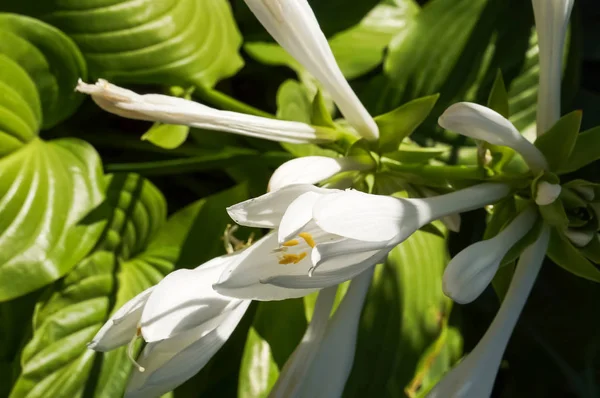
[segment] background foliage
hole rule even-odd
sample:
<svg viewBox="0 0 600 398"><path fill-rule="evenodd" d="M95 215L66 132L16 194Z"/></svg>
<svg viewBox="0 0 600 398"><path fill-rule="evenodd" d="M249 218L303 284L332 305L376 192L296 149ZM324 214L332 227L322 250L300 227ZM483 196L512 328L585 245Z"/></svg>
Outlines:
<svg viewBox="0 0 600 398"><path fill-rule="evenodd" d="M227 206L264 192L271 172L286 159L325 151L310 145L286 145L178 126L157 126L111 116L72 90L79 77L89 82L101 77L143 92L190 92L194 99L221 108L292 120L310 121L310 104L319 84L268 36L241 0L47 0L0 0L0 271L0 397L117 397L123 392L131 367L122 348L102 356L85 347L112 311L175 268L191 268L224 252L221 237L228 223ZM441 93L431 117L411 136L422 146L445 142L451 149L446 161L470 162L471 143L436 129L436 119L444 108L459 99L485 103L499 68L508 86L510 118L525 135L534 128L537 91L537 50L530 1L517 0L314 0L310 1L343 72L373 115L383 114L417 97ZM442 236L420 231L392 252L386 262L378 266L361 318L355 365L343 396L419 397L481 337L500 304L492 288L470 306L453 306L441 293L441 276L449 256L482 237L485 214L480 211L464 214L461 233ZM597 397L600 392L600 322L596 314L600 291L595 283L577 278L547 261L510 343L494 394L498 397ZM266 397L285 361L303 335L316 297L301 299L253 304L229 341L199 374L171 393L176 397ZM584 109L583 130L600 124L600 30L600 6L593 0L579 0L573 13L564 83L564 109ZM598 165L594 163L572 176L597 181ZM240 239L251 233L241 229Z"/></svg>

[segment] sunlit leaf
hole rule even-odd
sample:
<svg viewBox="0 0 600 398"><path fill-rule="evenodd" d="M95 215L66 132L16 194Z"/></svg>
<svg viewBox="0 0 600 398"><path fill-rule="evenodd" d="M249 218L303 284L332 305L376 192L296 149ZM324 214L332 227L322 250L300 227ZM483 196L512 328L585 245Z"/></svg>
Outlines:
<svg viewBox="0 0 600 398"><path fill-rule="evenodd" d="M106 1L88 0L39 2L35 0L24 0L5 6L10 10L37 17L63 31L75 41L81 50L88 64L90 79L103 78L117 82L162 84L169 85L195 84L210 87L220 80L236 73L244 63L238 53L241 38L231 14L229 2L225 0L165 0L161 1L145 0L133 2L126 0Z"/></svg>

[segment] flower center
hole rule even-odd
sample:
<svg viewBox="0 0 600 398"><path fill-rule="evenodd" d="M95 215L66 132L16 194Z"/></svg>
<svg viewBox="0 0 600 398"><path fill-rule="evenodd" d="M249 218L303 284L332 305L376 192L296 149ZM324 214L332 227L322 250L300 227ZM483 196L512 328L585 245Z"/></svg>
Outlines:
<svg viewBox="0 0 600 398"><path fill-rule="evenodd" d="M303 260L308 254L308 250L301 250L305 249L315 248L315 241L311 234L307 232L302 232L298 234L299 239L292 239L282 243L278 249L275 249L275 252L279 252L282 254L278 255L279 263L284 265L289 264L296 264Z"/></svg>

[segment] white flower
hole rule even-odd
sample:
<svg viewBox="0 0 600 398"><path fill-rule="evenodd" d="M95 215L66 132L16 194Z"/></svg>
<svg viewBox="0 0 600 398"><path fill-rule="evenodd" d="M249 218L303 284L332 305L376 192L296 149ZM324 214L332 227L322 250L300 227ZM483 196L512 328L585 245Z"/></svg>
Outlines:
<svg viewBox="0 0 600 398"><path fill-rule="evenodd" d="M474 103L465 102L461 102L452 105L439 117L438 123L441 127L472 138L485 141L492 144L510 147L520 154L534 174L548 169L548 164L544 156L535 146L522 136L510 121L491 109Z"/></svg>
<svg viewBox="0 0 600 398"><path fill-rule="evenodd" d="M522 212L505 228L493 238L478 242L468 247L455 256L446 267L443 278L443 290L446 295L461 304L468 303L477 298L490 283L506 253L531 229L537 218L537 212L532 206Z"/></svg>
<svg viewBox="0 0 600 398"><path fill-rule="evenodd" d="M539 85L537 109L537 128L538 136L549 130L560 117L561 86L562 66L563 54L567 28L574 0L532 0L538 38L540 71L539 72Z"/></svg>
<svg viewBox="0 0 600 398"><path fill-rule="evenodd" d="M356 170L365 170L372 166L349 157L339 158L335 158L319 156L307 156L290 160L279 167L272 175L269 182L269 191L275 191L289 185L300 184L315 184L330 178L343 171Z"/></svg>
<svg viewBox="0 0 600 398"><path fill-rule="evenodd" d="M496 375L500 365L506 346L540 269L548 246L549 238L549 229L545 224L538 239L522 253L509 288L499 311L485 335L473 350L433 388L427 396L429 398L485 398L490 396Z"/></svg>
<svg viewBox="0 0 600 398"><path fill-rule="evenodd" d="M341 396L353 364L359 322L364 300L372 279L373 269L369 269L353 279L345 296L332 318L328 321L336 290L334 287L322 290L319 296L311 322L300 344L286 363L269 397L274 398L305 398L322 397L333 398Z"/></svg>
<svg viewBox="0 0 600 398"><path fill-rule="evenodd" d="M595 235L596 235L594 231L577 230L575 229L567 228L564 232L567 237L575 246L580 247L584 247L588 245L593 239Z"/></svg>
<svg viewBox="0 0 600 398"><path fill-rule="evenodd" d="M269 244L251 247L243 260L228 267L214 287L218 291L229 296L250 299L269 300L303 296L309 288L315 290L341 283L354 277L382 260L390 250L424 225L449 214L470 210L495 202L508 194L510 190L507 185L490 183L478 185L452 193L424 199L403 199L386 196L373 195L351 190L343 191L315 187L311 185L292 185L228 208L229 215L240 225L277 228L277 232L269 235Z"/></svg>
<svg viewBox="0 0 600 398"><path fill-rule="evenodd" d="M310 6L306 0L244 0L257 18L275 40L316 78L328 92L346 119L357 131L363 137L370 140L378 140L379 133L377 125L357 97L344 77L336 61L326 38L320 27Z"/></svg>
<svg viewBox="0 0 600 398"><path fill-rule="evenodd" d="M127 303L112 316L100 330L89 345L89 348L99 351L106 351L128 343L133 343L137 337L142 336L147 343L137 362L131 358L137 366L132 375L127 387L126 398L159 396L173 389L198 372L228 339L247 309L251 301L235 299L223 296L214 291L211 286L217 279L225 266L240 260L243 256L239 254L217 257L193 270L178 270L168 275L157 285L141 293ZM132 344L128 353L131 357Z"/></svg>
<svg viewBox="0 0 600 398"><path fill-rule="evenodd" d="M295 143L326 142L335 140L339 134L334 130L326 127L314 126L299 122L272 119L239 113L219 110L185 99L171 96L156 94L140 95L134 92L114 85L100 78L96 84L92 85L79 81L76 90L83 93L91 95L93 99L100 107L109 112L128 118L173 124L186 125L197 128L229 132L237 134L282 142Z"/></svg>
<svg viewBox="0 0 600 398"><path fill-rule="evenodd" d="M544 181L540 181L537 185L537 190L535 200L536 204L541 206L550 204L554 202L559 196L562 190L561 184L552 184L548 182Z"/></svg>

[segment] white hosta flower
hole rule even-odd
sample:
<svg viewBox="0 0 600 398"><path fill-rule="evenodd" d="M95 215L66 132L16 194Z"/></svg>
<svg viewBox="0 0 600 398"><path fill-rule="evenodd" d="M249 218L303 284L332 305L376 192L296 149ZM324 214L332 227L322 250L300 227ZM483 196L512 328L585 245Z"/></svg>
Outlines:
<svg viewBox="0 0 600 398"><path fill-rule="evenodd" d="M427 396L429 398L486 398L490 396L494 383L506 346L540 269L548 246L549 238L549 228L544 225L538 239L522 253L508 291L497 315L482 339L472 351L433 388Z"/></svg>
<svg viewBox="0 0 600 398"><path fill-rule="evenodd" d="M373 195L351 190L343 191L315 187L311 185L292 185L228 208L229 215L240 225L277 228L277 232L269 235L270 246L261 243L260 248L250 248L244 260L228 267L214 287L218 291L229 296L262 300L280 299L303 296L308 291L335 285L350 279L382 260L390 250L424 225L449 214L470 210L495 202L508 194L510 190L507 185L490 183L474 186L460 191L425 199L403 199L386 196Z"/></svg>
<svg viewBox="0 0 600 398"><path fill-rule="evenodd" d="M576 246L579 247L584 247L588 245L593 239L596 235L594 231L579 230L568 228L564 231L566 237Z"/></svg>
<svg viewBox="0 0 600 398"><path fill-rule="evenodd" d="M540 69L539 74L539 85L537 109L537 128L538 136L549 130L560 117L561 86L562 66L563 54L567 28L574 0L532 0L538 39Z"/></svg>
<svg viewBox="0 0 600 398"><path fill-rule="evenodd" d="M314 314L303 340L286 363L278 380L271 393L269 398L333 398L341 396L353 364L359 322L363 305L373 274L373 269L369 269L353 279L347 292L332 318L328 321L330 311L335 295L335 288L324 289L320 294L325 296L322 302L317 301Z"/></svg>
<svg viewBox="0 0 600 398"><path fill-rule="evenodd" d="M295 143L325 142L335 140L339 134L334 130L326 127L314 126L299 122L272 119L239 113L214 109L196 102L176 97L158 94L152 94L140 95L134 92L114 85L100 78L96 84L92 85L79 81L76 90L83 93L91 95L93 100L102 108L107 111L127 118L173 124L185 125L198 128L228 132L253 137L282 142Z"/></svg>
<svg viewBox="0 0 600 398"><path fill-rule="evenodd" d="M218 278L226 265L239 261L243 256L241 252L233 255L218 257L193 270L178 270L168 275L157 285L141 293L127 303L112 316L100 330L89 345L89 348L99 351L107 351L128 343L133 343L137 337L142 336L147 344L137 360L131 359L137 366L132 375L127 388L126 397L148 397L159 396L178 386L198 372L228 339L247 309L250 301L231 298L223 296L214 291L211 286ZM131 357L132 344L128 353Z"/></svg>
<svg viewBox="0 0 600 398"><path fill-rule="evenodd" d="M443 278L443 290L445 294L456 302L463 304L471 302L478 297L489 284L494 276L503 258L508 252L533 226L537 218L537 212L532 206L522 212L504 229L493 238L475 243L458 253L450 262L445 270Z"/></svg>
<svg viewBox="0 0 600 398"><path fill-rule="evenodd" d="M543 154L534 145L524 138L509 120L493 110L478 104L466 102L461 102L452 105L439 117L438 124L445 129L476 139L485 141L492 144L510 147L520 154L534 174L548 169L548 164Z"/></svg>
<svg viewBox="0 0 600 398"><path fill-rule="evenodd" d="M315 184L330 178L343 171L356 170L364 170L368 169L372 166L364 163L352 158L333 158L321 156L308 156L294 159L282 164L272 175L269 182L269 191L275 191L287 186L297 184Z"/></svg>
<svg viewBox="0 0 600 398"><path fill-rule="evenodd" d="M537 185L537 190L535 200L536 204L540 205L540 206L552 204L560 195L562 188L560 184L554 184L544 181L540 181Z"/></svg>
<svg viewBox="0 0 600 398"><path fill-rule="evenodd" d="M327 40L319 25L313 12L306 0L244 0L250 9L274 39L318 80L331 96L346 119L357 131L363 137L370 140L376 140L379 135L378 127L349 85L338 66Z"/></svg>

